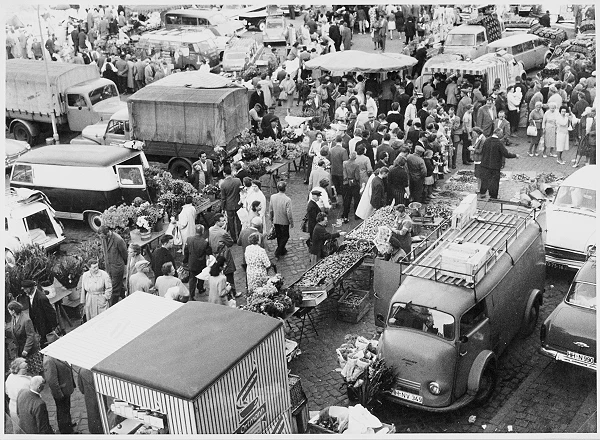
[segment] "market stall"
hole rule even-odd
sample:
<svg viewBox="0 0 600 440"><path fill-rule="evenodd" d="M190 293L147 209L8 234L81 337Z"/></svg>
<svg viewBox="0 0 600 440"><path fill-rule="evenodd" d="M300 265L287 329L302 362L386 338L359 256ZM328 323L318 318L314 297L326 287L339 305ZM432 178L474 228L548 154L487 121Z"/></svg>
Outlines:
<svg viewBox="0 0 600 440"><path fill-rule="evenodd" d="M385 54L371 53L355 50L346 50L348 51L334 52L319 56L305 63L306 69L320 69L335 72L349 72L378 73L395 71L399 71L413 66L417 63L417 59L409 56L398 54L391 56Z"/></svg>
<svg viewBox="0 0 600 440"><path fill-rule="evenodd" d="M136 292L44 349L45 354L92 371L100 412L105 433L220 434L247 433L291 433L291 405L286 362L284 352L283 324L278 320L233 308L206 303L192 302L184 304L140 292ZM243 338L233 337L232 332L243 334Z"/></svg>

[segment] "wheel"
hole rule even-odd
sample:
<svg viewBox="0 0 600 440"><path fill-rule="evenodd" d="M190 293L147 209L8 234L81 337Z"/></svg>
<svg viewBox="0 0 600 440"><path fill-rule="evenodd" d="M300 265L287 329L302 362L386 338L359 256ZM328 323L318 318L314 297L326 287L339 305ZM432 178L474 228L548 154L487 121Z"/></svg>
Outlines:
<svg viewBox="0 0 600 440"><path fill-rule="evenodd" d="M33 147L35 138L25 124L20 122L16 122L13 128L13 133L16 140L28 142L27 143Z"/></svg>
<svg viewBox="0 0 600 440"><path fill-rule="evenodd" d="M492 365L488 365L483 372L480 380L480 384L479 389L475 397L474 401L477 403L482 403L488 400L491 396L495 388L497 380L497 374L495 369Z"/></svg>
<svg viewBox="0 0 600 440"><path fill-rule="evenodd" d="M263 32L264 31L266 27L266 24L265 20L260 20L257 26L257 28L261 31L259 32Z"/></svg>
<svg viewBox="0 0 600 440"><path fill-rule="evenodd" d="M102 224L101 213L97 212L92 212L87 215L87 221L89 226L94 232L98 232L99 229Z"/></svg>
<svg viewBox="0 0 600 440"><path fill-rule="evenodd" d="M539 302L536 301L531 307L528 312L525 321L523 322L521 334L524 337L531 335L534 331L539 317Z"/></svg>
<svg viewBox="0 0 600 440"><path fill-rule="evenodd" d="M191 174L192 170L190 162L183 159L176 159L170 164L169 171L175 179L184 179L186 176L186 171Z"/></svg>

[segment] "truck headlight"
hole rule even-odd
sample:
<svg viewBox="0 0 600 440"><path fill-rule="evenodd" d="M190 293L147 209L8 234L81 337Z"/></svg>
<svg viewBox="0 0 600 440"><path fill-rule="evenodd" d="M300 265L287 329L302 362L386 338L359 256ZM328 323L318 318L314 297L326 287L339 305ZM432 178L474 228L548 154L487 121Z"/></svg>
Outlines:
<svg viewBox="0 0 600 440"><path fill-rule="evenodd" d="M440 385L436 382L431 382L429 385L429 389L430 393L434 395L438 395L441 394L441 389Z"/></svg>

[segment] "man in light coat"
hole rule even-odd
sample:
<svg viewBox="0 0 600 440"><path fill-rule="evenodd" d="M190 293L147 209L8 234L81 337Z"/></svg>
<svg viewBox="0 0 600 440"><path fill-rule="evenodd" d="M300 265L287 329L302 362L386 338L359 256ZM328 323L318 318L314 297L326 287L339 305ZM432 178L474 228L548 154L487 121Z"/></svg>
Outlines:
<svg viewBox="0 0 600 440"><path fill-rule="evenodd" d="M179 214L178 219L175 223L180 230L184 247L186 246L187 240L190 237L194 236L196 232L196 217L197 215L196 210L193 204L193 197L189 195L186 197L184 206Z"/></svg>
<svg viewBox="0 0 600 440"><path fill-rule="evenodd" d="M291 200L285 193L287 186L285 182L281 181L277 183L278 193L271 195L269 206L269 215L271 222L275 227L277 242L277 246L275 253L276 259L287 254L287 250L285 247L289 239L289 229L293 228L294 224L292 214Z"/></svg>

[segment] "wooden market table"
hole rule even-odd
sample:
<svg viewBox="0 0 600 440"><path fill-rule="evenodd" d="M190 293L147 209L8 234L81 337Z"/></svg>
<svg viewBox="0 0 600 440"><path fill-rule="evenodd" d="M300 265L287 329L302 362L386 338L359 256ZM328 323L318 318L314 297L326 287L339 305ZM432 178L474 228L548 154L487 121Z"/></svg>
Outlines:
<svg viewBox="0 0 600 440"><path fill-rule="evenodd" d="M153 248L152 244L157 242L165 234L169 224L163 224L163 229L159 232L152 232L150 238L142 239L142 238L138 230L131 231L131 239L130 243L139 245L142 251L142 255L146 254L151 258Z"/></svg>
<svg viewBox="0 0 600 440"><path fill-rule="evenodd" d="M50 303L55 309L57 314L59 326L65 333L67 329L62 325L61 319L64 319L69 326L70 327L74 327L65 309L64 308L63 299L74 293L72 292L78 288L70 289L65 288L62 284L55 279L53 286L55 291L55 295L48 299Z"/></svg>
<svg viewBox="0 0 600 440"><path fill-rule="evenodd" d="M273 183L277 184L277 178L279 175L279 170L283 167L287 165L289 171L289 168L291 161L285 159L279 162L274 162L270 165L266 167L266 172L269 176L269 185L270 195L274 194L273 193Z"/></svg>

